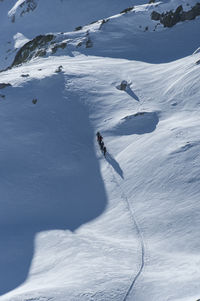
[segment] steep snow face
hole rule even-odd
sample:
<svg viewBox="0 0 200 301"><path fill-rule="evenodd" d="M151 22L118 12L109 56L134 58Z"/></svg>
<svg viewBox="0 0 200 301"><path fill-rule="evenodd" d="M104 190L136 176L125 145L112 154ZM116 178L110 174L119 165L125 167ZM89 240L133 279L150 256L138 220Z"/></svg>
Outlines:
<svg viewBox="0 0 200 301"><path fill-rule="evenodd" d="M14 47L17 49L23 47L23 45L27 43L29 41L23 34L19 33L17 33L13 38L15 42Z"/></svg>
<svg viewBox="0 0 200 301"><path fill-rule="evenodd" d="M2 169L4 173L1 189L4 202L1 201L1 240L3 246L0 258L2 267L0 277L3 281L4 294L19 285L18 288L0 299L14 301L43 298L62 301L67 300L123 300L132 282L139 275L127 300L160 301L171 299L177 301L194 300L198 298L199 273L196 267L199 260L199 238L198 220L200 187L198 174L199 170L199 100L200 94L198 83L200 68L194 63L200 58L199 54L168 64L155 65L118 59L79 56L75 57L50 57L46 59L37 59L25 65L2 73L1 78L3 82L9 82L14 86L1 91L5 96L1 103L1 136L2 146L1 150ZM96 143L95 132L101 130L108 150L107 158L104 159ZM124 92L117 88L123 78L128 81L128 87ZM64 229L74 229L83 225L72 234ZM6 251L10 245L15 255ZM33 97L39 99L36 104L31 103ZM55 72L62 64L62 73ZM19 286L25 280L24 284Z"/></svg>

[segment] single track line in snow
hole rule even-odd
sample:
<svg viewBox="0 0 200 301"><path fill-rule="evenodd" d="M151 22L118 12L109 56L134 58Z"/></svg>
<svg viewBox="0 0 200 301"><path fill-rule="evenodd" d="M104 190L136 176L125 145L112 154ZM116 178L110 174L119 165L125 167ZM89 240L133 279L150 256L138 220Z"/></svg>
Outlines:
<svg viewBox="0 0 200 301"><path fill-rule="evenodd" d="M129 200L122 188L115 175L110 165L108 165L111 169L111 171L113 175L114 181L121 191L121 198L125 200L127 204L127 208L130 213L131 217L132 220L137 232L141 247L141 261L139 270L136 275L133 279L129 288L124 298L123 297L123 301L126 301L132 291L137 280L141 274L143 270L145 263L145 247L144 242L140 228L136 220L134 211L130 204Z"/></svg>

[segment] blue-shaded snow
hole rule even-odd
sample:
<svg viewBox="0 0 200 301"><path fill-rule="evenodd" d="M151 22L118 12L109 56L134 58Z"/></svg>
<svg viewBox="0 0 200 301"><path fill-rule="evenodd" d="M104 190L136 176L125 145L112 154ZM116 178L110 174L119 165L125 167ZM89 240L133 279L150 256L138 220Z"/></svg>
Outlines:
<svg viewBox="0 0 200 301"><path fill-rule="evenodd" d="M17 287L26 279L34 251L33 243L35 235L40 231L56 229L68 229L73 231L83 224L90 221L100 215L106 207L107 199L104 189L104 185L101 177L93 143L95 134L89 120L87 111L76 95L65 92L65 77L61 74L40 81L36 81L21 88L12 88L7 91L7 100L1 103L0 117L1 139L0 153L1 177L0 189L1 193L0 202L0 239L1 243L0 250L0 277L1 281L0 290L1 295ZM37 97L39 101L35 105L31 102L33 97Z"/></svg>

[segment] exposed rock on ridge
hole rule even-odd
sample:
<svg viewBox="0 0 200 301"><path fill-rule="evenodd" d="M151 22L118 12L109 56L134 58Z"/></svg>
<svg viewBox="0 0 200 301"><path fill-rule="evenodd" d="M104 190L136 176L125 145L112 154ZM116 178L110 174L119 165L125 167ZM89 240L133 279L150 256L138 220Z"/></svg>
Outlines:
<svg viewBox="0 0 200 301"><path fill-rule="evenodd" d="M200 3L198 3L194 6L193 6L191 10L187 11L183 11L183 9L182 5L178 6L175 12L171 11L164 13L161 14L155 11L153 11L151 15L151 19L157 21L161 21L159 22L165 26L163 27L171 27L178 23L178 22L182 22L188 20L192 20L196 18L198 16L200 16Z"/></svg>
<svg viewBox="0 0 200 301"><path fill-rule="evenodd" d="M28 61L29 60L34 57L42 56L46 55L46 50L48 43L52 41L54 37L54 35L53 34L50 34L46 35L40 35L35 38L27 43L18 51L12 64L12 66L15 66L23 63Z"/></svg>
<svg viewBox="0 0 200 301"><path fill-rule="evenodd" d="M26 0L24 1L18 6L15 5L9 12L9 16L11 17L11 20L14 24L15 20L16 14L22 17L25 14L30 12L31 11L35 10L38 4L38 0ZM19 10L19 12L16 11Z"/></svg>

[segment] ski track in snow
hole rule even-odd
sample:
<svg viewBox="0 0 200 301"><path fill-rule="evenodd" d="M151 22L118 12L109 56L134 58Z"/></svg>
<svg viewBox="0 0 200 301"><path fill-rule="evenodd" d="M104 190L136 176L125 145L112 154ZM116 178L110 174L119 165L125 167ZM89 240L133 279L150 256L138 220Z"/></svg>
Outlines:
<svg viewBox="0 0 200 301"><path fill-rule="evenodd" d="M137 232L138 238L140 242L141 250L141 259L139 271L137 273L134 277L123 300L124 301L128 300L127 299L130 295L134 288L134 286L137 280L141 274L145 265L145 246L141 231L136 219L134 210L130 203L129 199L128 198L123 190L114 173L111 166L109 164L108 166L111 170L113 177L113 181L119 189L121 193L121 198L126 202L127 206L127 210L129 211L131 219L135 228Z"/></svg>
<svg viewBox="0 0 200 301"><path fill-rule="evenodd" d="M145 265L145 245L143 237L139 226L136 219L134 210L130 203L130 202L123 189L117 179L113 171L112 167L111 167L108 162L108 167L110 168L113 178L113 182L115 182L116 186L120 189L121 193L121 198L126 202L127 206L127 210L129 211L131 219L135 228L137 232L138 238L140 242L141 249L141 253L140 258L141 256L140 263L140 267L136 275L134 276L132 281L127 291L125 297L124 295L123 301L126 301L130 295L134 288L134 286L136 282L142 273L143 269ZM146 100L143 94L143 93L140 92L138 105L137 108L137 112L139 112L141 111L144 104L145 104Z"/></svg>
<svg viewBox="0 0 200 301"><path fill-rule="evenodd" d="M2 21L0 53L2 57L1 68L9 65L17 49L38 34L58 31L72 30L78 25L83 25L82 31L63 34L69 39L67 48L53 57L48 53L44 59L20 67L15 79L9 70L1 75L6 83L11 81L13 87L23 86L26 96L14 95L6 88L5 95L0 93L1 111L1 161L10 163L1 167L3 185L1 190L7 199L6 187L16 187L19 180L12 184L13 170L20 175L18 153L27 154L37 163L39 158L44 171L29 165L28 180L23 182L22 191L25 185L33 190L35 200L41 196L47 196L48 211L57 217L52 223L48 233L38 233L35 242L35 255L31 243L25 254L32 264L19 264L27 269L21 273L27 281L22 284L16 258L27 247L4 247L0 261L5 264L6 270L1 263L0 291L7 276L8 288L12 287L12 278L22 286L0 300L11 301L147 301L193 301L198 299L200 250L198 227L199 197L199 108L199 54L187 58L199 45L198 26L199 19L178 24L170 29L152 29L156 24L148 19L147 5L136 8L134 12L110 17L110 13L120 12L120 6L132 5L140 0L116 0L110 5L104 0L91 7L90 1L70 0L71 4L60 3L54 10L54 0L36 0L40 7L40 15L36 10L20 18L20 12L24 9L18 4L33 1L11 0L17 4L15 26L3 16L2 11L6 11L7 1L0 0ZM56 206L72 199L68 206L61 207L68 212L80 194L80 200L92 201L92 206L85 204L80 216L84 218L76 233L67 233L65 221L72 218L79 221L76 208L69 217ZM92 141L96 127L105 133L112 129L109 142L113 152L106 158L93 149ZM166 10L176 8L180 3L186 6L187 0L163 0ZM134 131L139 119L132 123L135 116L144 114L140 121L146 130ZM32 109L28 102L33 92L37 92L38 104ZM90 207L97 204L104 203L97 213L89 218ZM102 27L99 22L83 27L91 21L96 18L109 18ZM12 156L13 141L23 142L16 155ZM125 79L130 83L125 91L118 91L118 84ZM94 47L85 50L85 37L90 37ZM56 68L61 64L65 67L61 74L53 78ZM92 190L91 179L86 181L85 172L96 179ZM2 199L1 212L9 220ZM58 192L51 196L49 191L54 193L55 187L62 190L64 197ZM147 122L152 113L159 122ZM69 178L73 180L74 186L62 184ZM50 88L51 84L60 89L56 95ZM61 7L64 13L64 4L70 7L64 14L58 13ZM122 152L119 164L114 156ZM88 194L82 187L82 183L88 184ZM161 14L162 8L155 3L155 9ZM76 38L84 44L77 49ZM49 144L48 159L43 156ZM102 162L103 168L101 173L97 159ZM21 192L25 201L28 189ZM30 81L31 92L24 86ZM52 166L56 154L61 156ZM42 86L49 93L40 93ZM39 202L34 202L35 208L40 208ZM8 277L3 270L12 271ZM85 176L79 177L80 169ZM144 30L143 25L148 25L148 30ZM13 249L14 257L8 254ZM49 137L56 142L49 143ZM25 225L22 214L21 224ZM24 113L22 118L18 108ZM12 240L8 236L6 244ZM49 11L46 17L47 2ZM51 18L57 15L56 22ZM122 167L126 173L125 181ZM9 260L6 267L6 255ZM41 85L35 84L40 79ZM27 124L27 131L22 130ZM17 132L17 139L12 139ZM26 155L21 162L26 162ZM31 117L29 124L27 115ZM53 97L58 98L54 103ZM75 2L81 4L76 7ZM6 229L3 238L7 235ZM51 172L56 168L56 173Z"/></svg>

